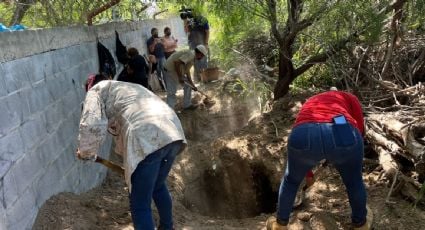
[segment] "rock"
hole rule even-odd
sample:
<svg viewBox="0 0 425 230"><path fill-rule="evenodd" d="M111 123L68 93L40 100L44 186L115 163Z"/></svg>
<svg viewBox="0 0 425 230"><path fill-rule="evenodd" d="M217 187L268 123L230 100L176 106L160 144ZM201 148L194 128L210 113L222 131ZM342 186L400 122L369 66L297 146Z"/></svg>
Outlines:
<svg viewBox="0 0 425 230"><path fill-rule="evenodd" d="M312 216L312 214L308 212L300 212L298 213L297 214L297 218L302 221L306 222L310 220Z"/></svg>

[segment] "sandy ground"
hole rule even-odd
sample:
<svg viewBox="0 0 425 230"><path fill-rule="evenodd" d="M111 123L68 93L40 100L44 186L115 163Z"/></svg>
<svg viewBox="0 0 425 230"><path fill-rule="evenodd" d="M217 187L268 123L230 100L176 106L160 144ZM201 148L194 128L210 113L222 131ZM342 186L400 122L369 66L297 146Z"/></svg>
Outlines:
<svg viewBox="0 0 425 230"><path fill-rule="evenodd" d="M274 213L279 183L284 169L286 150L286 139L296 114L305 95L285 99L274 104L272 111L256 116L257 105L212 92L207 92L215 96L216 103L213 107L201 106L197 111L179 112L189 143L189 148L177 158L168 180L174 203L174 210L175 229L196 230L264 229L266 218ZM128 204L128 195L127 186L119 175L109 172L105 182L99 187L80 195L61 193L48 200L41 209L33 229L133 229ZM338 174L332 167L328 166L321 169L314 186L307 192L304 204L295 210L291 219L290 229L350 229L350 209L344 187ZM374 213L374 229L425 229L425 213L422 207L413 208L412 203L397 195L391 198L391 203L386 204L385 199L389 190L389 182L379 179L379 167L371 165L364 165L364 177L368 192L368 201ZM122 159L112 153L111 158L118 163ZM201 100L198 94L195 100Z"/></svg>

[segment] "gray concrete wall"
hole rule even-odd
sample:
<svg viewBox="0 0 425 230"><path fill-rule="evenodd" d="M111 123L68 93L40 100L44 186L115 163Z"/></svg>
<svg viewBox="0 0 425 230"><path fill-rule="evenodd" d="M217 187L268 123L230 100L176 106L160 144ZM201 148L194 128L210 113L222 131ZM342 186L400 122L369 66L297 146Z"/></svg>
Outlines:
<svg viewBox="0 0 425 230"><path fill-rule="evenodd" d="M110 23L92 27L82 26L0 33L0 230L31 229L39 209L47 199L60 192L82 193L100 184L106 176L106 168L94 163L77 161L74 155L82 102L85 96L85 92L82 87L89 73L97 73L98 67L96 37L106 46L115 58L115 29L119 32L122 42L128 47L137 47L141 53L146 53L146 41L152 26L158 27L161 35L163 27L170 25L174 34L181 42L185 42L185 36L180 19L174 18L168 20ZM111 140L109 136L100 150L100 156L108 157ZM116 61L118 71L122 69L121 65Z"/></svg>

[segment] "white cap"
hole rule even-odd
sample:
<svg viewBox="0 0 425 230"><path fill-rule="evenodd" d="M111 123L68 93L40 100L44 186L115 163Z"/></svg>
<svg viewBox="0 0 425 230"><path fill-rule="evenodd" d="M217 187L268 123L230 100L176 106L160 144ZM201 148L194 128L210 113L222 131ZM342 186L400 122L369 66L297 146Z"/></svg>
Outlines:
<svg viewBox="0 0 425 230"><path fill-rule="evenodd" d="M338 90L336 86L335 88L334 86L329 89L332 91L337 91Z"/></svg>
<svg viewBox="0 0 425 230"><path fill-rule="evenodd" d="M203 45L200 45L196 46L196 49L201 52L204 56L207 56L208 51L207 50L205 46Z"/></svg>

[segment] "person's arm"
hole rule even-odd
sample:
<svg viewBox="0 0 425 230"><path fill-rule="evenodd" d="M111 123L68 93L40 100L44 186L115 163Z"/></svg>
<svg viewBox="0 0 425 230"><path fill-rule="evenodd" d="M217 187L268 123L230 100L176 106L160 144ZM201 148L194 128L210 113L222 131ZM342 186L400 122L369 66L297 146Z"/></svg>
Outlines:
<svg viewBox="0 0 425 230"><path fill-rule="evenodd" d="M105 114L103 110L104 106L101 98L100 97L100 91L96 90L91 90L87 93L84 105L83 110L80 121L79 130L78 143L77 158L85 160L92 159L96 156L101 143L106 135L107 129L107 120Z"/></svg>
<svg viewBox="0 0 425 230"><path fill-rule="evenodd" d="M186 72L185 74L187 79L187 83L189 83L191 87L194 91L197 91L197 88L193 82L191 76L190 72L190 68L186 68L185 72Z"/></svg>
<svg viewBox="0 0 425 230"><path fill-rule="evenodd" d="M184 62L180 60L176 60L175 62L174 60L174 68L177 74L179 83L184 84L184 80L182 70L184 68L185 64Z"/></svg>

